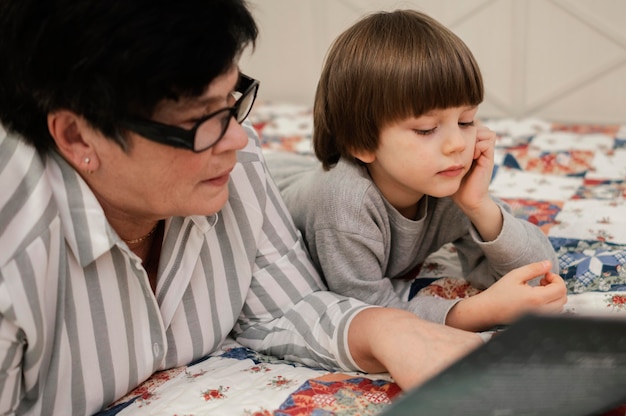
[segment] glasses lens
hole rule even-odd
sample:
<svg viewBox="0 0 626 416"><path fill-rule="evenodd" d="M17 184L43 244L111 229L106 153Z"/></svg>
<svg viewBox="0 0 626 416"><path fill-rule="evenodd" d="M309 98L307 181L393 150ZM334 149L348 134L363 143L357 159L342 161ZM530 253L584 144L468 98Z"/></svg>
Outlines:
<svg viewBox="0 0 626 416"><path fill-rule="evenodd" d="M229 125L231 117L235 116L237 123L242 123L250 112L255 100L258 88L258 82L255 81L243 94L239 91L233 92L232 97L235 100L234 107L225 108L212 115L199 125L198 125L195 133L194 146L194 151L199 152L204 150L216 144L224 135Z"/></svg>
<svg viewBox="0 0 626 416"><path fill-rule="evenodd" d="M232 109L228 108L225 108L204 121L203 123L199 125L196 131L194 145L194 151L200 151L206 149L214 144L221 139L227 128L231 117L232 117Z"/></svg>
<svg viewBox="0 0 626 416"><path fill-rule="evenodd" d="M253 88L251 88L241 97L237 107L236 119L238 123L242 123L251 111L253 105L255 100L258 87L257 83Z"/></svg>

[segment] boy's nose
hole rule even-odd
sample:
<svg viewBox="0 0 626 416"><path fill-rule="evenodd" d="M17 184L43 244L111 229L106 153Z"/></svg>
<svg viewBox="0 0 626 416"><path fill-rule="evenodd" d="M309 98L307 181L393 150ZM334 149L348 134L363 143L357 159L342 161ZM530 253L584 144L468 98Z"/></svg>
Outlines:
<svg viewBox="0 0 626 416"><path fill-rule="evenodd" d="M446 137L444 145L444 153L450 153L459 152L465 149L466 145L465 137L464 136L459 128L455 128L450 131Z"/></svg>

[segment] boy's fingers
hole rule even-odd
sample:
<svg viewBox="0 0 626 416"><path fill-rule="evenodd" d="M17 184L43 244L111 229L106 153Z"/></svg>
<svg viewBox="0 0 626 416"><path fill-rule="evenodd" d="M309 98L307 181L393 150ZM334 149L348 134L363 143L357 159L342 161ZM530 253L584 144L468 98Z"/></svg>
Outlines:
<svg viewBox="0 0 626 416"><path fill-rule="evenodd" d="M553 273L547 273L543 280L546 282L540 286L536 287L535 290L540 290L543 298L550 300L549 304L562 307L567 301L567 289L562 278L558 275Z"/></svg>
<svg viewBox="0 0 626 416"><path fill-rule="evenodd" d="M517 276L519 276L521 282L526 282L540 276L545 275L550 271L551 267L551 262L546 260L546 261L531 263L521 267L514 270Z"/></svg>

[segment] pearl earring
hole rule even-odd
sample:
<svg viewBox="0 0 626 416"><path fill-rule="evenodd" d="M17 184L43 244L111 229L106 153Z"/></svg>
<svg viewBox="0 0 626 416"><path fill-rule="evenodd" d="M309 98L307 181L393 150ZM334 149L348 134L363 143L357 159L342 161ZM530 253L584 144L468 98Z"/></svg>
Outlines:
<svg viewBox="0 0 626 416"><path fill-rule="evenodd" d="M88 157L85 157L84 159L84 163L87 165L89 165L91 161L92 160ZM88 174L92 174L93 172L93 170L88 169L87 172Z"/></svg>

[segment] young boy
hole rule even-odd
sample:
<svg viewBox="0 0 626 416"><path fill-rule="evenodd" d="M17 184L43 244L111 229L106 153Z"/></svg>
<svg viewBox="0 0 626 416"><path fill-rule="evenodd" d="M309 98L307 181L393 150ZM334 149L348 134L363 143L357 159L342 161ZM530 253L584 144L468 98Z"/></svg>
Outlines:
<svg viewBox="0 0 626 416"><path fill-rule="evenodd" d="M563 279L549 270L556 265L556 256L548 240L537 227L514 217L504 203L490 197L488 189L493 169L495 133L475 123L478 106L483 101L483 82L479 68L469 49L457 36L433 19L419 12L406 10L376 13L366 17L340 35L329 51L315 97L313 143L316 156L323 163L294 175L291 158L270 156L268 163L297 226L303 234L313 259L332 290L373 304L403 308L429 320L468 330L478 331L511 321L528 310L559 311L567 300ZM411 282L401 280L446 243L453 243L457 250L465 278L484 292L463 300L450 300L432 297L403 298L399 295ZM536 277L515 269L539 261L542 277L537 288L528 283Z"/></svg>

